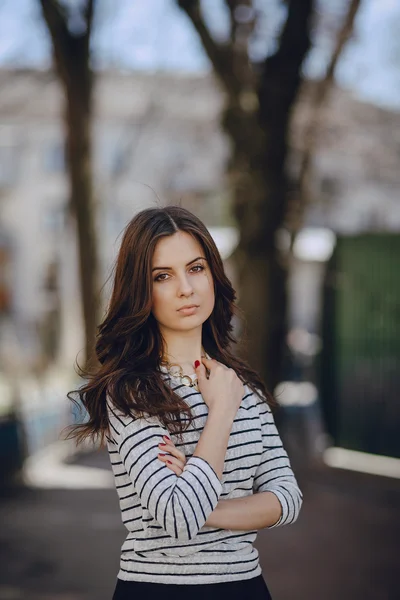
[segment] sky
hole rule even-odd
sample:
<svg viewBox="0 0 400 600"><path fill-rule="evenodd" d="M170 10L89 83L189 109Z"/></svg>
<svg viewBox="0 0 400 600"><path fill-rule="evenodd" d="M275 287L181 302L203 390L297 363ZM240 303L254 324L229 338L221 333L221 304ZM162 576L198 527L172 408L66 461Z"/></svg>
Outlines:
<svg viewBox="0 0 400 600"><path fill-rule="evenodd" d="M184 13L177 7L176 0L98 0L99 8L93 43L97 65L102 66L152 71L167 70L195 73L202 73L210 70L210 65L195 31ZM337 69L337 80L339 84L352 90L359 98L400 111L400 0L362 0L356 23L354 36L345 49ZM42 21L38 0L0 0L0 66L32 67L43 69L48 68L51 62L50 45L46 29ZM284 16L284 10L277 0L254 0L254 5L265 10L266 16L261 22L261 34L251 48L254 57L273 51L274 39ZM305 73L311 77L322 75L330 53L332 36L326 34L315 37L315 47L305 63ZM223 40L226 34L228 21L222 0L201 0L209 27L218 40ZM328 2L320 0L320 4L333 15L343 13L348 0L336 0ZM62 0L78 8L81 0ZM79 28L79 20L75 19L75 26Z"/></svg>

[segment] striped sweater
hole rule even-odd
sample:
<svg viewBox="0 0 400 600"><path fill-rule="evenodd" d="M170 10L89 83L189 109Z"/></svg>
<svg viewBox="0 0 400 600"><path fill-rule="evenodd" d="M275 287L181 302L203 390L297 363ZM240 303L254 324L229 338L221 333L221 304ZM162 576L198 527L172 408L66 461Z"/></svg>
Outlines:
<svg viewBox="0 0 400 600"><path fill-rule="evenodd" d="M289 459L276 428L271 411L265 400L252 392L248 386L244 386L244 395L232 426L221 481L207 460L192 455L206 422L209 410L200 393L183 385L176 379L163 374L166 381L190 406L195 419L188 430L183 433L183 443L155 417L133 419L122 415L107 401L110 430L107 442L123 522L128 532L121 551L118 579L171 584L205 584L250 579L261 574L258 550L253 546L258 530L244 531L209 527L204 524L221 499L237 498L265 491L274 492L282 507L281 517L271 528L293 523L297 519L302 503L302 496L292 470ZM159 447L163 435L169 435L172 441L186 456L186 466L179 477L158 459Z"/></svg>

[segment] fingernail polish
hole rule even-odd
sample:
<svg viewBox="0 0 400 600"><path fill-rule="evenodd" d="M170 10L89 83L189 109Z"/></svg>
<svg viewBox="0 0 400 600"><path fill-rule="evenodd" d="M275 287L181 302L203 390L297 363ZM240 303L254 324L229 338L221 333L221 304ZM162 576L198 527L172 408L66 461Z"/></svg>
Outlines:
<svg viewBox="0 0 400 600"><path fill-rule="evenodd" d="M169 441L171 441L169 437L165 435L163 436L164 438L165 439Z"/></svg>
<svg viewBox="0 0 400 600"><path fill-rule="evenodd" d="M159 443L159 446L166 446L166 444L164 443Z"/></svg>
<svg viewBox="0 0 400 600"><path fill-rule="evenodd" d="M170 464L172 464L172 462L168 460L166 462Z"/></svg>
<svg viewBox="0 0 400 600"><path fill-rule="evenodd" d="M196 360L194 364L195 369L198 368L199 364L200 366L200 361Z"/></svg>

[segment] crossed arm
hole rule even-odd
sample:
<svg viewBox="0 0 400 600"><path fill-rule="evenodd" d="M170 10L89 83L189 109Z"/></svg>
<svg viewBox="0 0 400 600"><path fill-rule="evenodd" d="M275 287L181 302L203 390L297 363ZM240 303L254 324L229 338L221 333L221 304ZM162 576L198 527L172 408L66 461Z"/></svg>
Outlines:
<svg viewBox="0 0 400 600"><path fill-rule="evenodd" d="M220 499L215 509L209 516L205 524L206 526L225 529L246 531L257 530L274 525L280 518L282 514L282 507L276 495L272 492L266 491L262 491L245 497L226 499ZM159 458L162 462L179 476L182 472L185 465L186 459L182 452L179 451L168 437L165 437L165 442L163 446L160 445L160 449L170 454L161 455L160 453Z"/></svg>
<svg viewBox="0 0 400 600"><path fill-rule="evenodd" d="M227 499L220 499L216 507L207 520L205 525L216 528L247 531L260 529L274 525L280 519L282 512L282 507L276 495L272 492L259 492L252 495L244 497Z"/></svg>

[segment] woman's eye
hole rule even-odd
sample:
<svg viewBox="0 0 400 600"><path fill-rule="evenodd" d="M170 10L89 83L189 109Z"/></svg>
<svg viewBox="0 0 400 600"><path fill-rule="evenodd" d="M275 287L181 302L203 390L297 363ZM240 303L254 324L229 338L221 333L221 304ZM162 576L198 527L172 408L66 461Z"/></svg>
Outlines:
<svg viewBox="0 0 400 600"><path fill-rule="evenodd" d="M169 278L169 274L167 273L161 273L153 280L156 281L164 281L168 279ZM203 271L204 271L204 266L200 265L195 265L189 270L192 272L197 273Z"/></svg>

